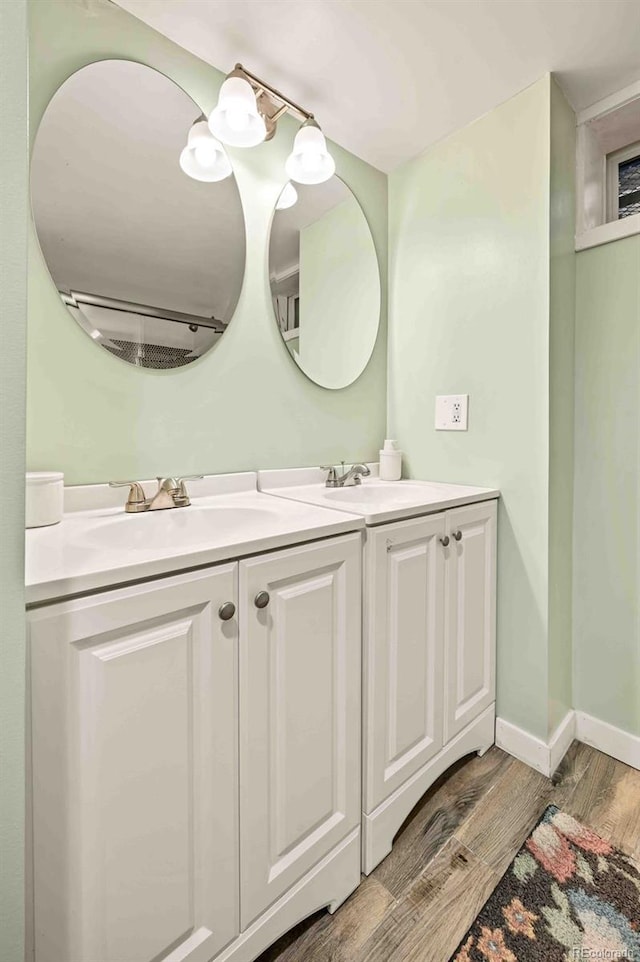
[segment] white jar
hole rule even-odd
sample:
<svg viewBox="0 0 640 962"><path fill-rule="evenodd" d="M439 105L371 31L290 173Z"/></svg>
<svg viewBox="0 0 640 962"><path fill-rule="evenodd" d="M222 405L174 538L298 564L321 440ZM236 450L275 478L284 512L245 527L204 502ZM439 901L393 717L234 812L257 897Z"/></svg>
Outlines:
<svg viewBox="0 0 640 962"><path fill-rule="evenodd" d="M56 524L62 521L64 497L64 475L60 472L26 472L25 521L26 528L32 528Z"/></svg>
<svg viewBox="0 0 640 962"><path fill-rule="evenodd" d="M384 446L379 453L379 476L382 481L396 481L401 479L402 467L402 452L397 449L397 441L390 439L384 441Z"/></svg>

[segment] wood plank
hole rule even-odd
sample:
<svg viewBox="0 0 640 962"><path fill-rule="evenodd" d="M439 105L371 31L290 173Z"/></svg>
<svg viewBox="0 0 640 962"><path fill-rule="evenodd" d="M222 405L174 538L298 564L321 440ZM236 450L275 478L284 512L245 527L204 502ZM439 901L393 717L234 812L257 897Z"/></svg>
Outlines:
<svg viewBox="0 0 640 962"><path fill-rule="evenodd" d="M635 857L640 859L640 772L594 749L589 749L589 763L587 772L562 806L565 810L615 846Z"/></svg>
<svg viewBox="0 0 640 962"><path fill-rule="evenodd" d="M553 802L561 808L580 783L589 766L590 755L575 741L551 780L513 758L512 765L500 774L492 788L487 792L470 817L455 833L455 837L502 875L505 871L546 807Z"/></svg>
<svg viewBox="0 0 640 962"><path fill-rule="evenodd" d="M404 895L406 890L424 870L427 865L463 822L471 816L477 803L491 788L500 775L514 763L513 758L494 746L483 757L473 756L463 760L443 775L424 796L405 822L394 842L392 852L375 870L373 874L398 900Z"/></svg>
<svg viewBox="0 0 640 962"><path fill-rule="evenodd" d="M580 781L587 771L591 762L594 750L588 746L574 740L551 780L553 787L553 803L561 808L565 802L571 795Z"/></svg>
<svg viewBox="0 0 640 962"><path fill-rule="evenodd" d="M640 856L640 773L580 743L574 742L551 781L494 747L481 759L475 757L462 761L438 781L409 816L389 856L332 917L325 911L300 924L260 957L259 962L441 962L450 957L546 806L551 803L575 816L618 847Z"/></svg>
<svg viewBox="0 0 640 962"><path fill-rule="evenodd" d="M351 957L350 962L442 962L450 957L484 903L497 884L500 876L452 836L399 903L388 913L358 954Z"/></svg>
<svg viewBox="0 0 640 962"><path fill-rule="evenodd" d="M498 779L494 786L487 792L474 811L471 817L456 830L454 837L501 875L506 869L550 800L552 785L549 779L515 759L512 764Z"/></svg>
<svg viewBox="0 0 640 962"><path fill-rule="evenodd" d="M313 959L313 962L351 962L390 909L396 904L396 899L372 876L363 879L361 885L345 903L332 916L326 911L318 913L298 925L262 954L256 962L299 962Z"/></svg>

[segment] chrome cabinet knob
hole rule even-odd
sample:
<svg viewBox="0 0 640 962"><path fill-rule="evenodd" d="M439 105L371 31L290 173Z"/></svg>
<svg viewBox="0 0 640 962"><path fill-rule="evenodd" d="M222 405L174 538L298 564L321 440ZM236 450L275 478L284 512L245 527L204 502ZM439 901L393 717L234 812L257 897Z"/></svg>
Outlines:
<svg viewBox="0 0 640 962"><path fill-rule="evenodd" d="M218 614L221 621L229 621L234 617L236 610L235 604L232 602L224 602L218 610Z"/></svg>
<svg viewBox="0 0 640 962"><path fill-rule="evenodd" d="M463 536L462 531L459 530L455 532L454 531L453 536L457 543L461 541Z"/></svg>
<svg viewBox="0 0 640 962"><path fill-rule="evenodd" d="M254 600L255 607L259 609L263 609L267 607L270 601L270 596L268 592L263 590L258 592L255 597Z"/></svg>
<svg viewBox="0 0 640 962"><path fill-rule="evenodd" d="M449 537L445 535L445 536L440 538L440 541L443 546L446 547L449 545L450 541Z"/></svg>

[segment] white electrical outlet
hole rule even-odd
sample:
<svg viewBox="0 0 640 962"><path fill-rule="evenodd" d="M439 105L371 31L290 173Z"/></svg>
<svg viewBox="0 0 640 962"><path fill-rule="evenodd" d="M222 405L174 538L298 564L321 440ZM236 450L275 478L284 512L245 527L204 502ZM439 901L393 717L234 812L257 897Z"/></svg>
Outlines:
<svg viewBox="0 0 640 962"><path fill-rule="evenodd" d="M437 396L435 410L435 426L436 430L462 431L467 431L468 419L468 395L450 395L448 396Z"/></svg>

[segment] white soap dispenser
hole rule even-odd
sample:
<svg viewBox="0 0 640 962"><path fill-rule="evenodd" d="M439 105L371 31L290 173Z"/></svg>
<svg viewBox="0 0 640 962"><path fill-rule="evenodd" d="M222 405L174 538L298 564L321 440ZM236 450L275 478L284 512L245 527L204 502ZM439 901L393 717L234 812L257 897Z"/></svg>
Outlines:
<svg viewBox="0 0 640 962"><path fill-rule="evenodd" d="M385 439L383 448L379 453L379 476L382 481L396 481L401 479L402 471L402 452L398 450L396 440L390 439Z"/></svg>

